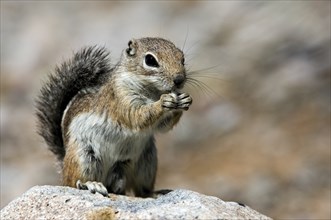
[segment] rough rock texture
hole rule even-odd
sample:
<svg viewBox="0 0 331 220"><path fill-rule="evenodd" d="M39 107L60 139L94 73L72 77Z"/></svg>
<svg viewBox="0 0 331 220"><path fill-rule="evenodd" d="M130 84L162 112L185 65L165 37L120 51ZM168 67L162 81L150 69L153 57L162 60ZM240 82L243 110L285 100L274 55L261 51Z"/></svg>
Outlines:
<svg viewBox="0 0 331 220"><path fill-rule="evenodd" d="M50 186L36 186L12 202L1 210L1 220L10 219L271 219L246 206L235 202L225 202L215 197L203 195L198 193L186 190L175 190L156 199L150 198L144 199L110 194L110 198L106 198L98 194L92 194L87 191L78 190L70 187Z"/></svg>

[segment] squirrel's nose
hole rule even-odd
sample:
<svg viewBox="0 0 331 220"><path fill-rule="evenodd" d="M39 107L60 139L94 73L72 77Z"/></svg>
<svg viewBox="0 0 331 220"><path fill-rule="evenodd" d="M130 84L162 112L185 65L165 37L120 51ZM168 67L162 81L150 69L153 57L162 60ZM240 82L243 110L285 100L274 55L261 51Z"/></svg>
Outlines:
<svg viewBox="0 0 331 220"><path fill-rule="evenodd" d="M178 87L178 88L182 86L185 80L185 76L182 74L178 74L174 79L173 81L176 87Z"/></svg>

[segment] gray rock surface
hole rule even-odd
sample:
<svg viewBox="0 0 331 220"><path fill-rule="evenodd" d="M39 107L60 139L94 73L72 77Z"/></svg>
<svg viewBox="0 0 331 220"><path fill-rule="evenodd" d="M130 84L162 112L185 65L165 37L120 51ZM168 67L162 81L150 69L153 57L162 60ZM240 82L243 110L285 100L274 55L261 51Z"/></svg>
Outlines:
<svg viewBox="0 0 331 220"><path fill-rule="evenodd" d="M32 188L21 196L7 205L1 211L1 220L10 219L271 219L246 206L233 202L225 202L218 198L197 193L192 191L184 190L175 190L156 199L150 198L139 198L124 196L110 194L109 199L99 194L92 194L87 191L78 190L70 187L50 186L37 186Z"/></svg>

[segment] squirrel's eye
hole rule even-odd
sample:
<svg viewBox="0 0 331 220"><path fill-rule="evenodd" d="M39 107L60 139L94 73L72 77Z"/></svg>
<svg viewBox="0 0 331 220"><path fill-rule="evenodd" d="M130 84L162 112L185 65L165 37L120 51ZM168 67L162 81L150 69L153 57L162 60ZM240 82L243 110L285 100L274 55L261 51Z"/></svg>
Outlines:
<svg viewBox="0 0 331 220"><path fill-rule="evenodd" d="M147 66L154 67L159 67L159 65L156 59L153 55L149 54L148 53L145 57L145 62Z"/></svg>

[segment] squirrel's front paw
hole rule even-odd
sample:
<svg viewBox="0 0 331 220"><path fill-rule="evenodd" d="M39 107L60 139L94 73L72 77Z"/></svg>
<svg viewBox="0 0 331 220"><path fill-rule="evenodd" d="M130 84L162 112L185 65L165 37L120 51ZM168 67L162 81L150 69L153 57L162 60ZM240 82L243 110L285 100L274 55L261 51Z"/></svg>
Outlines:
<svg viewBox="0 0 331 220"><path fill-rule="evenodd" d="M162 107L168 110L175 109L177 108L177 98L176 94L172 93L168 93L170 94L165 94L161 95L160 101L161 100Z"/></svg>
<svg viewBox="0 0 331 220"><path fill-rule="evenodd" d="M88 181L84 183L82 183L79 179L76 183L76 187L79 189L86 190L88 190L93 193L93 194L97 192L103 195L104 196L108 196L108 192L105 186L100 182Z"/></svg>
<svg viewBox="0 0 331 220"><path fill-rule="evenodd" d="M188 109L189 107L192 103L192 99L189 94L185 93L171 93L167 94L163 94L161 97L161 99L162 107L168 110L175 109L189 110Z"/></svg>
<svg viewBox="0 0 331 220"><path fill-rule="evenodd" d="M177 107L179 109L188 110L190 105L192 104L192 99L190 95L186 93L180 93L182 94L178 94L177 103L178 104Z"/></svg>

